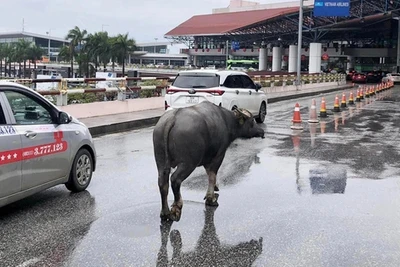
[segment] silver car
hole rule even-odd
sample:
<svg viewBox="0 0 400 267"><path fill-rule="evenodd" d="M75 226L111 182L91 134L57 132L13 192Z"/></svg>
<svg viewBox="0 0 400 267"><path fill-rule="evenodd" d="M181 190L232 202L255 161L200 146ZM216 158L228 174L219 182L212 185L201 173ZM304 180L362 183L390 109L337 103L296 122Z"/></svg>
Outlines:
<svg viewBox="0 0 400 267"><path fill-rule="evenodd" d="M68 189L73 192L79 192L85 190L89 184L96 166L96 153L91 134L85 125L59 109L41 95L29 88L19 84L7 82L0 82L0 207L21 199L38 192L60 184L65 184Z"/></svg>

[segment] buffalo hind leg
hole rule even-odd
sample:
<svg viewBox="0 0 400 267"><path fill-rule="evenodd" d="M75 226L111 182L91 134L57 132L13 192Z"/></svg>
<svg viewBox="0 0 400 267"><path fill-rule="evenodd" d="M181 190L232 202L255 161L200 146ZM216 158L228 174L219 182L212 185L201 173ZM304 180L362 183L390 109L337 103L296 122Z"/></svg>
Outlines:
<svg viewBox="0 0 400 267"><path fill-rule="evenodd" d="M206 170L207 174L209 178L209 184L208 189L206 195L204 199L206 200L206 205L213 206L218 206L218 201L217 203L218 197L219 195L214 192L215 191L216 183L216 173L212 171Z"/></svg>
<svg viewBox="0 0 400 267"><path fill-rule="evenodd" d="M181 216L182 206L183 208L183 202L180 191L181 183L193 172L196 167L197 166L190 165L183 163L179 164L178 165L176 171L172 174L171 179L171 186L173 191L174 197L174 202L171 207L170 218L171 220L175 221L179 221Z"/></svg>
<svg viewBox="0 0 400 267"><path fill-rule="evenodd" d="M209 178L209 184L208 189L206 195L204 199L206 200L206 205L213 206L218 206L218 199L219 195L214 193L216 192L214 191L219 191L219 189L216 182L217 178L217 173L221 165L224 158L225 154L223 154L213 159L211 164L204 166L206 171Z"/></svg>
<svg viewBox="0 0 400 267"><path fill-rule="evenodd" d="M160 214L160 218L163 220L168 220L170 216L170 211L168 205L168 200L167 200L169 188L169 181L170 169L166 169L162 170L159 170L159 172L158 183L161 197L162 209Z"/></svg>

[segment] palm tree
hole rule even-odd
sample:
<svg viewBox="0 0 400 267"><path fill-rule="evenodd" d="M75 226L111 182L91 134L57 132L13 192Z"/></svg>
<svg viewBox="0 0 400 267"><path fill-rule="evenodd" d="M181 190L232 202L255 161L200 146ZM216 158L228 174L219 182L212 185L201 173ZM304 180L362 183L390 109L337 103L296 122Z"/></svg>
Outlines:
<svg viewBox="0 0 400 267"><path fill-rule="evenodd" d="M35 72L36 70L36 61L41 59L44 54L44 50L36 45L32 45L34 46L30 46L28 50L28 59L30 60L29 63L29 68L30 70L30 65L31 61L33 61L34 67Z"/></svg>
<svg viewBox="0 0 400 267"><path fill-rule="evenodd" d="M2 48L4 60L5 61L4 68L5 69L4 73L7 74L7 71L10 78L11 74L11 56L13 48L11 44L3 44ZM7 62L9 65L8 71L7 70Z"/></svg>
<svg viewBox="0 0 400 267"><path fill-rule="evenodd" d="M73 77L73 66L74 56L75 56L77 51L81 54L83 43L87 34L87 30L82 30L77 26L74 27L74 28L69 31L66 37L67 40L70 40L70 46L69 44L70 51L70 55L72 55L71 62L71 71ZM80 77L82 73L82 69L80 63L79 65L79 73Z"/></svg>
<svg viewBox="0 0 400 267"><path fill-rule="evenodd" d="M59 52L58 57L61 61L65 61L70 62L72 59L71 54L70 47L66 45L65 45L61 47Z"/></svg>
<svg viewBox="0 0 400 267"><path fill-rule="evenodd" d="M122 75L125 76L125 62L126 58L130 52L132 52L135 50L136 44L134 39L129 39L128 34L128 33L124 34L120 34L116 36L112 44L112 47L113 53L116 57L118 61L122 64Z"/></svg>
<svg viewBox="0 0 400 267"><path fill-rule="evenodd" d="M5 44L1 43L0 46L0 77L3 77L3 59L6 59L6 53ZM6 72L6 68L5 66L4 73L5 74Z"/></svg>
<svg viewBox="0 0 400 267"><path fill-rule="evenodd" d="M20 57L18 57L20 61L23 61L23 78L25 78L26 74L26 60L28 60L28 55L29 47L30 47L32 43L27 41L24 39L20 39L16 45L17 52L19 56ZM20 63L19 74L20 75L21 73L21 65Z"/></svg>

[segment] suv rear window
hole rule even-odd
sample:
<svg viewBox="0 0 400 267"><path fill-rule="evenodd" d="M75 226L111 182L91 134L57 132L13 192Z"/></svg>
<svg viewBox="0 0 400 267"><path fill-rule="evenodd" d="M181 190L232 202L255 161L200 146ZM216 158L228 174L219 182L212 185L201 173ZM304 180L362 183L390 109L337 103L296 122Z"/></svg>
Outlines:
<svg viewBox="0 0 400 267"><path fill-rule="evenodd" d="M178 75L172 85L179 88L209 88L218 87L219 85L219 76L194 75Z"/></svg>

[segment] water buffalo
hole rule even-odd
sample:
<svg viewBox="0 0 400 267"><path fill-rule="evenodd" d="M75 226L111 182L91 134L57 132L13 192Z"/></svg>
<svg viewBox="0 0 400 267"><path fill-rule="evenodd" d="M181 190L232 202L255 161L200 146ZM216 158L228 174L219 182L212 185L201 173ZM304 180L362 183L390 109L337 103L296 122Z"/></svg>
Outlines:
<svg viewBox="0 0 400 267"><path fill-rule="evenodd" d="M209 186L205 197L206 205L217 206L217 195L213 191L220 191L216 185L216 177L225 155L227 149L232 142L238 138L248 138L259 137L264 138L264 130L256 125L253 117L249 111L236 108L232 111L226 109L206 101L199 104L189 107L172 110L165 113L159 120L155 127L153 134L153 142L155 159L158 171L158 183L161 196L162 208L160 215L161 219L168 220L179 221L180 220L183 203L180 192L181 183L193 172L196 167L204 166L209 178ZM171 175L171 185L174 196L174 201L169 211L167 198L169 187L169 177L171 169L177 167L176 171Z"/></svg>

